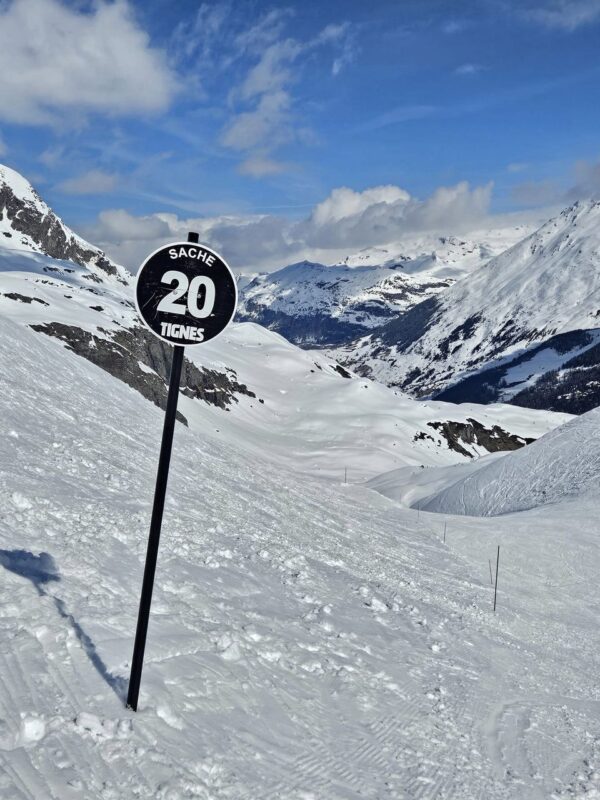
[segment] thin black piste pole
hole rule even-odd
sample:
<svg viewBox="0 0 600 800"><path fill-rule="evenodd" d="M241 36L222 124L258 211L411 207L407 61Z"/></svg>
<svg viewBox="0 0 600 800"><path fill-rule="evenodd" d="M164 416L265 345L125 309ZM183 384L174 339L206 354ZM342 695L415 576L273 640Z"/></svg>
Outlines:
<svg viewBox="0 0 600 800"><path fill-rule="evenodd" d="M494 594L494 614L496 610L497 592L498 578L499 556L500 551L500 547L498 544L497 552L496 575L495 579Z"/></svg>
<svg viewBox="0 0 600 800"><path fill-rule="evenodd" d="M141 678L157 560L173 440L184 351L184 346L175 345L171 367L167 400L151 520L136 632L128 690L127 707L137 711ZM187 239L191 242L199 242L198 234L190 233Z"/></svg>

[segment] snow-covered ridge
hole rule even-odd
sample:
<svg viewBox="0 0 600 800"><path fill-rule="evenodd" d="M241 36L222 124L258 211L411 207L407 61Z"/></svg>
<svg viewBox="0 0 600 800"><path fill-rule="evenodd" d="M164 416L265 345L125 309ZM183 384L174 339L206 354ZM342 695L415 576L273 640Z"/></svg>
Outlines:
<svg viewBox="0 0 600 800"><path fill-rule="evenodd" d="M549 432L526 448L512 453L486 457L470 464L430 469L418 473L405 469L396 470L376 477L368 484L380 493L414 507L444 514L478 516L494 516L584 499L596 503L600 495L600 409L595 409Z"/></svg>
<svg viewBox="0 0 600 800"><path fill-rule="evenodd" d="M255 321L281 333L292 341L302 346L328 346L350 341L383 325L423 300L445 290L457 280L486 262L526 233L527 227L517 227L498 231L482 231L473 238L427 236L413 237L385 248L370 248L348 256L333 266L305 261L289 265L275 272L257 276L241 285L240 318Z"/></svg>
<svg viewBox="0 0 600 800"><path fill-rule="evenodd" d="M0 245L10 250L42 253L56 259L70 261L86 268L99 280L114 280L126 283L131 277L125 269L111 261L103 252L74 233L49 207L25 178L14 170L0 163Z"/></svg>
<svg viewBox="0 0 600 800"><path fill-rule="evenodd" d="M597 610L593 592L598 566L597 506L565 504L496 520L442 517L401 507L361 484L362 478L401 463L416 476L448 469L471 470L482 449L479 436L500 441L505 429L520 437L538 436L566 417L509 406L476 407L416 401L370 380L345 375L326 353L303 350L252 322L234 325L223 336L189 352L195 367L245 382L251 390L220 406L194 394L189 361L179 404L190 425L177 424L138 714L124 707L164 413L124 379L142 348L141 374L164 392L165 349L146 347L135 322L130 287L108 278L90 282L88 267L31 251L0 250L0 415L0 797L4 800L130 800L134 798L228 800L450 799L595 798L600 790L597 685ZM487 564L502 543L498 614L493 614ZM451 449L439 426L446 425L463 451ZM208 391L222 390L209 374Z"/></svg>
<svg viewBox="0 0 600 800"><path fill-rule="evenodd" d="M299 474L292 462L273 464L264 436L262 456L223 439L223 411L199 428L177 426L138 714L124 708L163 414L139 394L48 338L0 317L0 372L10 380L10 391L0 393L0 682L0 797L9 799L128 800L132 798L250 800L261 798L476 798L515 800L538 797L593 797L578 786L598 787L596 730L597 616L590 590L597 573L597 526L590 513L504 520L449 520L447 543L442 540L444 518L403 509L363 487ZM498 540L509 557L502 564L498 615L492 614L487 568Z"/></svg>
<svg viewBox="0 0 600 800"><path fill-rule="evenodd" d="M485 375L485 384L495 387L487 399L513 399L517 393L550 368L555 369L597 343L594 332L600 321L600 202L590 200L576 203L523 240L478 269L446 291L420 305L339 355L344 363L360 367L367 374L420 396L438 393L480 371L515 363L518 371L504 371L497 376ZM582 334L567 340L552 340L575 332ZM541 355L534 349L548 342L547 352ZM470 395L476 400L484 395Z"/></svg>

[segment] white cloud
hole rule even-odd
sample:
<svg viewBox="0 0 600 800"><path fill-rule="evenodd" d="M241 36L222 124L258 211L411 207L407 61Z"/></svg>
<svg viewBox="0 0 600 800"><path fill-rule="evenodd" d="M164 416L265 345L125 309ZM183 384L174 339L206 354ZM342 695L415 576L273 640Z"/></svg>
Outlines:
<svg viewBox="0 0 600 800"><path fill-rule="evenodd" d="M512 162L507 165L507 171L510 173L519 173L525 171L529 168L529 164L525 162Z"/></svg>
<svg viewBox="0 0 600 800"><path fill-rule="evenodd" d="M238 91L238 93L242 100L248 100L258 96L281 92L284 87L292 82L293 78L292 65L302 51L302 46L297 42L291 39L287 39L270 45L263 53L259 61L250 70Z"/></svg>
<svg viewBox="0 0 600 800"><path fill-rule="evenodd" d="M235 46L238 51L247 52L260 53L267 47L281 38L285 25L293 14L293 10L289 9L273 9L268 12L262 17L251 27L244 30L235 37Z"/></svg>
<svg viewBox="0 0 600 800"><path fill-rule="evenodd" d="M346 187L335 188L329 196L315 207L310 217L312 224L316 227L324 227L330 224L361 214L370 208L382 204L389 206L393 204L407 204L410 199L409 193L399 187L392 185L384 185L358 192Z"/></svg>
<svg viewBox="0 0 600 800"><path fill-rule="evenodd" d="M57 186L60 190L68 194L97 194L111 192L117 187L119 180L117 175L108 173L95 169L86 172L78 176L64 180Z"/></svg>
<svg viewBox="0 0 600 800"><path fill-rule="evenodd" d="M299 125L295 115L295 101L292 88L300 79L307 57L318 49L331 48L334 54L331 70L335 76L353 59L355 50L352 27L346 22L327 25L311 39L301 41L292 37L283 38L284 25L289 21L290 13L272 11L261 18L253 28L238 35L237 41L242 52L255 60L239 83L229 94L229 101L232 112L221 133L221 144L244 155L244 163L240 169L242 173L259 177L258 172L251 173L247 166L258 163L260 158L267 158L285 144L310 140L310 132L305 126ZM266 170L262 174L272 174L272 170Z"/></svg>
<svg viewBox="0 0 600 800"><path fill-rule="evenodd" d="M176 80L162 52L152 47L147 34L138 24L127 0L117 0L113 3L97 0L89 12L52 0L11 0L0 4L0 118L14 123L63 125L66 119L80 121L91 113L118 115L159 112L167 108L176 90Z"/></svg>
<svg viewBox="0 0 600 800"><path fill-rule="evenodd" d="M261 178L266 176L279 174L287 170L288 165L262 155L258 154L248 158L238 166L238 173L249 176L255 178Z"/></svg>
<svg viewBox="0 0 600 800"><path fill-rule="evenodd" d="M487 217L492 185L471 188L465 181L451 187L440 187L424 200L416 199L400 187L390 185L370 188L360 193L346 187L337 188L304 219L296 220L270 215L203 217L181 219L172 213L137 217L123 210L110 210L102 213L95 224L82 231L87 238L105 249L114 258L135 271L146 255L167 242L186 237L188 231L196 230L202 240L219 250L238 269L276 269L288 263L306 258L332 263L356 249L372 246L385 246L417 233L430 231L442 234L465 233L481 225Z"/></svg>
<svg viewBox="0 0 600 800"><path fill-rule="evenodd" d="M465 63L460 65L454 70L455 74L467 76L476 74L480 72L484 69L482 65L474 63Z"/></svg>
<svg viewBox="0 0 600 800"><path fill-rule="evenodd" d="M194 59L203 66L212 62L220 50L220 32L226 22L231 11L230 4L222 2L214 4L203 3L199 6L192 21L187 16L176 26L172 36L171 49L175 58L179 61Z"/></svg>
<svg viewBox="0 0 600 800"><path fill-rule="evenodd" d="M430 105L410 105L408 106L400 106L376 116L356 127L356 131L360 133L368 132L389 126L415 120L423 119L439 112L440 108Z"/></svg>
<svg viewBox="0 0 600 800"><path fill-rule="evenodd" d="M457 20L449 20L442 25L442 32L448 35L453 35L461 32L465 30L470 24L465 20Z"/></svg>
<svg viewBox="0 0 600 800"><path fill-rule="evenodd" d="M298 225L297 230L306 246L328 250L332 249L355 248L384 245L397 240L403 236L421 231L460 232L482 220L488 213L492 184L472 189L466 181L451 187L440 187L428 198L422 201L412 197L399 187L385 186L367 190L353 198L346 193L350 190L334 190L328 199L319 205L307 221ZM322 214L325 206L327 213Z"/></svg>
<svg viewBox="0 0 600 800"><path fill-rule="evenodd" d="M550 0L544 4L522 9L522 13L529 19L546 27L571 32L584 25L593 23L600 19L600 0Z"/></svg>
<svg viewBox="0 0 600 800"><path fill-rule="evenodd" d="M575 183L569 191L569 198L576 198L590 196L598 196L600 193L600 162L591 162L584 160L580 160L575 163L573 170L575 179Z"/></svg>
<svg viewBox="0 0 600 800"><path fill-rule="evenodd" d="M556 181L548 179L526 181L516 185L511 191L511 196L513 200L522 205L530 207L536 207L549 205L561 202L564 198L564 189Z"/></svg>
<svg viewBox="0 0 600 800"><path fill-rule="evenodd" d="M3 157L8 151L8 149L0 133L0 157Z"/></svg>
<svg viewBox="0 0 600 800"><path fill-rule="evenodd" d="M241 152L252 151L268 143L269 149L273 149L290 140L293 134L290 124L289 112L291 100L287 92L281 90L275 92L263 94L254 110L241 113L235 117L223 133L221 140L224 146Z"/></svg>
<svg viewBox="0 0 600 800"><path fill-rule="evenodd" d="M592 162L584 160L579 160L573 164L570 175L562 176L560 180L546 179L526 181L513 187L512 196L515 201L525 206L536 207L555 205L566 205L580 199L600 196L600 162Z"/></svg>
<svg viewBox="0 0 600 800"><path fill-rule="evenodd" d="M136 216L122 209L101 211L94 229L97 236L102 239L109 237L114 244L118 245L126 241L142 241L170 235L171 227L160 215Z"/></svg>

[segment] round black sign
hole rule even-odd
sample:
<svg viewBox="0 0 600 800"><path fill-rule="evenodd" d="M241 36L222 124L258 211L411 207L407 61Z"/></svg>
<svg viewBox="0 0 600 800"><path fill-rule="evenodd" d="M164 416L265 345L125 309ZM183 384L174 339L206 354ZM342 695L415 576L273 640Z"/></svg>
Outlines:
<svg viewBox="0 0 600 800"><path fill-rule="evenodd" d="M212 340L227 327L234 315L237 301L237 284L229 266L214 250L196 243L181 242L167 245L154 252L144 261L137 276L136 291L136 304L143 321L151 331L164 341L180 345L193 345Z"/></svg>

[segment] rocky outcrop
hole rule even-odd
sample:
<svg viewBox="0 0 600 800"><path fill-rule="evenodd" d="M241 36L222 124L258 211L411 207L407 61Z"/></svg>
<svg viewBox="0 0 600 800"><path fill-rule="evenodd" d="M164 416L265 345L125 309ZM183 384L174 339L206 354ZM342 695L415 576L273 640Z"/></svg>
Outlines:
<svg viewBox="0 0 600 800"><path fill-rule="evenodd" d="M166 408L168 380L173 349L146 330L140 327L110 331L99 328L97 334L74 326L54 322L30 325L34 330L59 339L65 343L68 349L90 361L133 388L160 408ZM247 386L238 382L234 370L223 372L198 367L184 358L180 386L182 393L191 398L197 399L226 410L234 402L238 402L237 395L256 396ZM178 411L178 419L187 425L185 417Z"/></svg>
<svg viewBox="0 0 600 800"><path fill-rule="evenodd" d="M55 259L70 261L87 268L94 267L103 273L114 277L122 283L126 283L123 272L100 251L90 246L71 232L37 194L34 189L29 189L32 199L16 195L10 183L0 180L0 218L8 221L11 230L4 232L4 237L8 239L21 234L29 239L40 251Z"/></svg>
<svg viewBox="0 0 600 800"><path fill-rule="evenodd" d="M462 455L470 458L474 457L474 453L466 449L465 445L476 445L491 453L516 450L536 440L522 437L507 432L497 425L487 428L475 419L470 418L465 422L446 421L442 422L428 422L428 426L439 432L447 441L450 449Z"/></svg>

